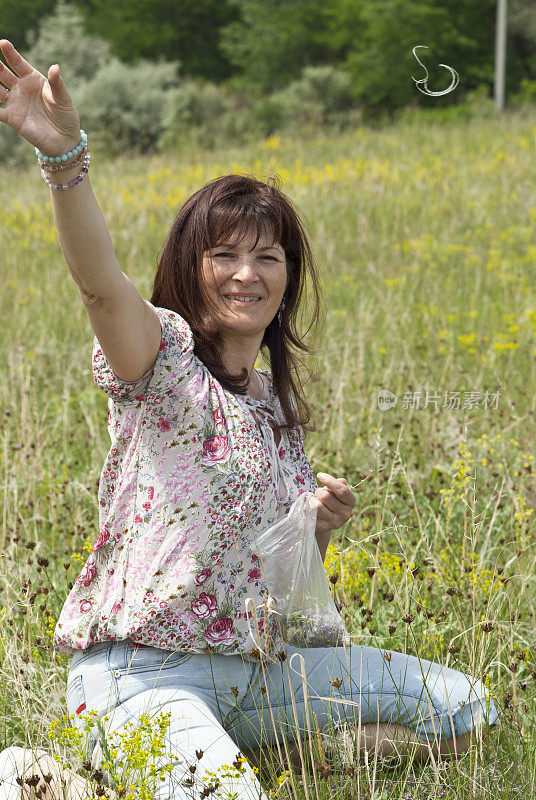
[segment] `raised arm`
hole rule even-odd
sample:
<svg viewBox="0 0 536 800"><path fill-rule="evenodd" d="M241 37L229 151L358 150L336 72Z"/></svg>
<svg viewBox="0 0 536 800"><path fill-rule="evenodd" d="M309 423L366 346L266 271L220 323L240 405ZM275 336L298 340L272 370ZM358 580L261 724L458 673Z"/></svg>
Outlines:
<svg viewBox="0 0 536 800"><path fill-rule="evenodd" d="M77 285L92 327L111 368L119 378L127 382L137 381L155 363L161 342L161 326L154 308L142 299L133 283L120 268L109 232L93 192L88 173L84 178L67 190L51 188L54 218L61 247L70 272ZM0 39L0 49L8 65L0 64L0 121L10 126L47 157L71 153L81 140L80 119L56 64L49 67L47 78L29 64L6 39ZM67 185L81 173L81 165L71 166L77 159L76 154L57 164L68 168L45 175L53 184Z"/></svg>
<svg viewBox="0 0 536 800"><path fill-rule="evenodd" d="M50 66L47 78L28 63L8 40L0 39L0 49L8 65L0 63L0 99L4 101L0 109L0 120L14 129L31 144L45 154L51 156L64 154L74 149L81 139L79 116L63 80L58 65ZM105 299L116 297L123 288L126 276L121 271L107 226L93 192L88 173L82 181L68 190L51 189L54 218L61 247L70 272L78 287L83 300L94 298ZM67 184L81 172L82 164L46 175L56 184ZM61 163L70 165L76 160L75 156Z"/></svg>

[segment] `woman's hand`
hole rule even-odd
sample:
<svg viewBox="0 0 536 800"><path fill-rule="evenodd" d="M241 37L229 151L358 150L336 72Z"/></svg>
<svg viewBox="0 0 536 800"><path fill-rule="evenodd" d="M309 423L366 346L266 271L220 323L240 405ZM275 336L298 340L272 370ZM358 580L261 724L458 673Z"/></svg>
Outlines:
<svg viewBox="0 0 536 800"><path fill-rule="evenodd" d="M47 78L28 63L8 40L0 39L0 49L8 65L0 61L0 98L4 98L0 107L0 121L7 124L43 153L49 155L59 155L75 147L80 142L80 122L78 114L61 76L58 64L50 66Z"/></svg>
<svg viewBox="0 0 536 800"><path fill-rule="evenodd" d="M316 488L315 495L320 502L317 512L316 531L317 536L339 528L347 522L353 514L352 510L356 503L356 497L347 485L346 478L337 479L325 473L318 473L318 479L327 486Z"/></svg>

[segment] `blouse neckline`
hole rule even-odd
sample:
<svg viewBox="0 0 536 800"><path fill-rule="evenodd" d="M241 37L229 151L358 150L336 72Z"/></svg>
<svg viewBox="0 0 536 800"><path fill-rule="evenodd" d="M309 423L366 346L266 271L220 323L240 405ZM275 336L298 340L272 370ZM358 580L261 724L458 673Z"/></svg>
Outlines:
<svg viewBox="0 0 536 800"><path fill-rule="evenodd" d="M269 383L269 397L262 400L256 400L247 393L238 395L237 398L244 401L247 406L252 406L258 413L254 414L251 407L249 409L250 413L260 430L261 435L269 453L270 469L272 481L276 491L279 503L286 503L292 494L284 472L279 451L283 442L283 434L286 430L282 431L279 445L275 444L274 432L270 424L269 419L279 425L281 416L276 404L272 381L269 374L265 370L261 371L267 375Z"/></svg>
<svg viewBox="0 0 536 800"><path fill-rule="evenodd" d="M251 396L247 391L244 395L239 395L247 402L249 402L257 406L263 406L268 404L272 407L275 397L272 381L268 371L262 370L256 370L259 374L261 373L266 375L268 380L269 393L267 398L260 399L256 399Z"/></svg>

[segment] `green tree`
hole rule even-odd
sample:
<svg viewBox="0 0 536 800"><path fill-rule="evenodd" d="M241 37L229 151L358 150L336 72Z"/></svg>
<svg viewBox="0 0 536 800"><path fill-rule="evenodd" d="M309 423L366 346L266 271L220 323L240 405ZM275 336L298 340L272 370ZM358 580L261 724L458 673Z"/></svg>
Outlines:
<svg viewBox="0 0 536 800"><path fill-rule="evenodd" d="M30 45L29 34L38 27L40 20L45 16L53 12L56 5L56 0L2 0L0 7L0 37L10 40L17 50L21 51Z"/></svg>
<svg viewBox="0 0 536 800"><path fill-rule="evenodd" d="M326 33L329 7L333 0L254 0L233 0L240 13L240 18L226 25L221 31L221 50L239 71L240 77L232 82L259 94L268 91L283 88L292 80L300 76L302 68L310 64L329 63L333 58L333 49Z"/></svg>
<svg viewBox="0 0 536 800"><path fill-rule="evenodd" d="M484 83L493 84L493 59L494 25L496 0L480 0L478 7L470 0L446 0L439 6L432 0L409 3L405 0L367 0L360 12L361 29L341 66L352 76L354 97L366 108L369 115L385 110L389 111L411 103L427 106L432 102L434 107L461 101L467 91ZM459 73L459 88L452 94L430 98L419 92L413 78L420 79L427 76L411 52L416 45L426 45L428 50L418 49L417 54L428 70L428 90L441 91L450 85L452 77L439 63L448 64Z"/></svg>
<svg viewBox="0 0 536 800"><path fill-rule="evenodd" d="M74 4L59 0L53 12L40 21L39 27L28 35L30 45L28 49L22 51L25 58L45 75L52 64L58 63L63 77L70 90L93 77L100 67L110 60L110 45L102 39L87 33L82 13Z"/></svg>
<svg viewBox="0 0 536 800"><path fill-rule="evenodd" d="M508 74L508 85L515 90L522 79L536 81L536 7L533 0L513 0L509 6L508 21L508 45L509 49L507 66L509 67Z"/></svg>
<svg viewBox="0 0 536 800"><path fill-rule="evenodd" d="M221 28L237 17L237 11L226 0L127 0L75 0L84 14L88 31L107 40L111 44L112 53L125 63L130 64L141 58L149 59L162 58L169 61L180 61L184 74L202 77L215 81L223 80L233 74L233 68L219 47L219 33Z"/></svg>

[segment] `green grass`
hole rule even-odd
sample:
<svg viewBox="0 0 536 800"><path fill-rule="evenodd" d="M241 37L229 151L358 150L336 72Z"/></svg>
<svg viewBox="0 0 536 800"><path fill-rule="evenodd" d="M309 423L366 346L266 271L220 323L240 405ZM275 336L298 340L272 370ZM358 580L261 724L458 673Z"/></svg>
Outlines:
<svg viewBox="0 0 536 800"><path fill-rule="evenodd" d="M268 146L110 161L96 151L92 159L90 176L112 236L121 266L148 299L159 250L175 214L186 198L210 178L236 171L252 171L262 178L275 173L309 224L328 306L325 338L311 364L320 380L307 386L317 428L304 442L313 470L347 478L357 495L357 514L334 537L328 555L335 594L356 643L421 655L487 680L501 712L500 721L457 765L451 763L440 776L430 767L409 766L394 775L356 763L356 774L315 775L324 797L502 798L534 797L536 784L535 733L536 620L534 606L535 527L534 440L536 325L536 113L529 111L446 122L420 114L380 129L363 128L337 136L326 134L306 141L269 139ZM0 488L1 496L0 748L15 744L49 748L48 725L66 713L64 694L69 658L52 654L51 633L66 596L98 532L97 482L109 446L106 397L91 381L91 346L93 333L56 239L49 194L37 168L0 173L0 228L2 344L0 355ZM397 394L396 407L383 411L377 407L380 388ZM439 392L439 402L423 406L425 392ZM295 796L285 785L277 797ZM297 780L297 798L306 797ZM416 408L413 392L423 395Z"/></svg>

